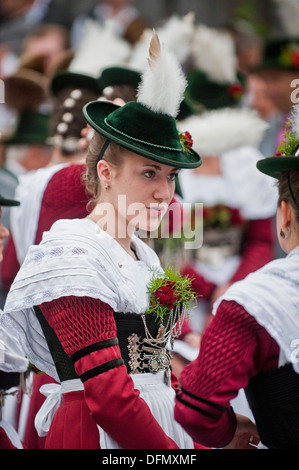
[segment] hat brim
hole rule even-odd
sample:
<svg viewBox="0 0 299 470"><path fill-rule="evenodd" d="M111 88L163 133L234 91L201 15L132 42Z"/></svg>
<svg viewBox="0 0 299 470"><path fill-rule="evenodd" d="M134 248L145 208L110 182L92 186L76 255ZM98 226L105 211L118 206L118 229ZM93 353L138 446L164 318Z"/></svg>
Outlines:
<svg viewBox="0 0 299 470"><path fill-rule="evenodd" d="M93 77L84 74L68 72L66 71L64 72L59 72L54 76L50 85L50 90L53 95L57 96L59 92L65 88L71 87L76 88L84 88L89 89L94 91L100 95L102 93L102 89L97 79Z"/></svg>
<svg viewBox="0 0 299 470"><path fill-rule="evenodd" d="M265 174L274 178L279 179L282 173L292 170L299 170L299 156L274 156L257 161L257 166L258 170Z"/></svg>
<svg viewBox="0 0 299 470"><path fill-rule="evenodd" d="M133 87L137 89L140 83L142 76L140 72L127 68L114 66L116 67L109 67L103 70L99 79L99 82L102 89L110 86L123 85L128 85Z"/></svg>
<svg viewBox="0 0 299 470"><path fill-rule="evenodd" d="M20 202L15 200L7 199L0 195L0 206L11 206L9 207L15 206L19 206L20 204Z"/></svg>
<svg viewBox="0 0 299 470"><path fill-rule="evenodd" d="M202 163L201 157L192 149L187 153L182 150L174 151L170 149L160 147L146 142L145 139L139 140L130 136L129 132L126 134L113 129L105 123L105 119L112 113L121 108L111 102L99 101L94 101L86 104L83 109L83 113L88 123L98 132L117 144L135 153L163 164L179 168L198 168ZM133 118L133 114L128 111L127 115L122 117L130 123L130 118ZM131 102L124 105L128 109L139 104ZM158 133L163 131L158 125L151 131ZM135 121L138 120L138 115L134 114ZM141 120L145 117L140 115ZM147 127L150 128L149 122Z"/></svg>

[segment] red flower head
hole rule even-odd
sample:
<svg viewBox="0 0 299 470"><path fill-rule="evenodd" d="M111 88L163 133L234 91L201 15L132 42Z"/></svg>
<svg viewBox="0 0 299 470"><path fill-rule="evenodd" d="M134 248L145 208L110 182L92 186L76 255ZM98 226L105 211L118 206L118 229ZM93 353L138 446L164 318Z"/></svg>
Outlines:
<svg viewBox="0 0 299 470"><path fill-rule="evenodd" d="M296 50L292 52L292 61L293 65L296 65L294 66L299 67L299 51L297 50Z"/></svg>
<svg viewBox="0 0 299 470"><path fill-rule="evenodd" d="M190 151L193 145L193 140L191 134L187 131L183 133L180 133L179 135L180 139L183 150L188 152L189 151Z"/></svg>
<svg viewBox="0 0 299 470"><path fill-rule="evenodd" d="M228 91L229 94L234 100L239 101L241 98L244 92L244 87L239 83L234 83L229 86Z"/></svg>
<svg viewBox="0 0 299 470"><path fill-rule="evenodd" d="M167 308L172 309L174 306L174 302L178 299L175 293L174 288L175 283L169 280L168 280L165 285L163 285L156 290L153 294L154 298L159 301L160 305L166 306Z"/></svg>

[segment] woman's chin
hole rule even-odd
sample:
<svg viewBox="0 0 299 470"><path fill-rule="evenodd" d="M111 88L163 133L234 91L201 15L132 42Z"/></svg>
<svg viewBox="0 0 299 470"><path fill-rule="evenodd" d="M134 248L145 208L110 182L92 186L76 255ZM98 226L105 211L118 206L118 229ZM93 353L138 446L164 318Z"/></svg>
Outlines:
<svg viewBox="0 0 299 470"><path fill-rule="evenodd" d="M157 231L159 227L161 222L161 218L155 220L145 221L144 223L140 223L138 227L139 229L145 232L152 232L150 233Z"/></svg>

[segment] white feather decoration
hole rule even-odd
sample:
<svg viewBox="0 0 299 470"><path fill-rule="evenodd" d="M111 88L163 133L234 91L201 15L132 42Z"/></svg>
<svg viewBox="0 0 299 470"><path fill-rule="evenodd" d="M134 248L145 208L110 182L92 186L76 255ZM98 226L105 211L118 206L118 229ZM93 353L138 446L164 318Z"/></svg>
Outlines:
<svg viewBox="0 0 299 470"><path fill-rule="evenodd" d="M148 66L144 72L138 90L137 101L143 104L154 112L166 114L175 117L177 116L187 83L185 76L175 56L165 47L161 47L158 34L154 31L150 45L149 53Z"/></svg>
<svg viewBox="0 0 299 470"><path fill-rule="evenodd" d="M131 47L127 42L115 34L115 25L113 21L107 21L102 27L95 20L88 20L85 25L85 27L81 42L76 49L74 57L68 69L70 72L86 74L97 78L103 69L107 67L121 65L125 64L131 53Z"/></svg>
<svg viewBox="0 0 299 470"><path fill-rule="evenodd" d="M190 12L181 18L176 15L170 17L168 21L165 22L163 26L157 28L157 34L160 39L161 43L165 44L168 48L177 58L180 63L183 64L190 54L191 43L195 29L195 16L193 12ZM145 70L147 65L146 58L152 35L152 30L146 29L143 33L139 41L134 45L131 56L128 63L128 66L134 69L141 71Z"/></svg>
<svg viewBox="0 0 299 470"><path fill-rule="evenodd" d="M174 53L180 63L183 64L189 56L191 43L195 29L195 16L194 12L190 12L181 18L175 15L170 18L161 28L157 28L157 33L162 43L167 45L170 51Z"/></svg>
<svg viewBox="0 0 299 470"><path fill-rule="evenodd" d="M281 21L284 32L286 34L289 36L298 37L299 31L299 0L274 0L277 6L278 14L279 18Z"/></svg>
<svg viewBox="0 0 299 470"><path fill-rule="evenodd" d="M232 37L229 33L202 25L198 25L196 28L191 46L191 55L194 61L195 67L203 72L213 81L217 83L233 83L236 81L237 59L235 49L235 45Z"/></svg>
<svg viewBox="0 0 299 470"><path fill-rule="evenodd" d="M152 30L147 28L143 32L140 38L137 42L133 47L131 55L128 61L128 67L143 73L147 66L147 56L152 35Z"/></svg>
<svg viewBox="0 0 299 470"><path fill-rule="evenodd" d="M293 133L297 134L299 140L299 103L295 105L294 105L292 109L291 115L290 117L291 129Z"/></svg>
<svg viewBox="0 0 299 470"><path fill-rule="evenodd" d="M182 132L186 130L191 134L193 141L193 147L200 155L205 156L221 155L227 151L232 150L236 148L249 146L254 147L258 147L266 130L269 126L267 122L260 118L256 111L248 108L237 109L229 108L206 112L201 115L191 117L177 124Z"/></svg>

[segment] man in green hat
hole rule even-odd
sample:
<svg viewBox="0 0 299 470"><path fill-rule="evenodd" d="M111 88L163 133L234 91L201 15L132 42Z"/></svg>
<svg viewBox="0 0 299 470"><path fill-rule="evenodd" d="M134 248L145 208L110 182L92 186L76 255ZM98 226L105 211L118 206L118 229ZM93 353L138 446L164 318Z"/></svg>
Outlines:
<svg viewBox="0 0 299 470"><path fill-rule="evenodd" d="M281 125L277 135L277 139L275 147L277 147L283 138L285 124L289 119L292 106L298 102L298 92L295 91L298 86L299 58L299 37L295 38L288 38L269 40L265 47L264 56L262 63L255 72L259 74L266 82L268 94L282 114Z"/></svg>
<svg viewBox="0 0 299 470"><path fill-rule="evenodd" d="M50 115L36 110L26 109L20 113L16 127L12 135L1 142L5 145L5 162L4 167L9 170L18 177L20 175L32 170L44 167L49 163L52 153L52 146L47 143L50 129Z"/></svg>

